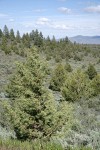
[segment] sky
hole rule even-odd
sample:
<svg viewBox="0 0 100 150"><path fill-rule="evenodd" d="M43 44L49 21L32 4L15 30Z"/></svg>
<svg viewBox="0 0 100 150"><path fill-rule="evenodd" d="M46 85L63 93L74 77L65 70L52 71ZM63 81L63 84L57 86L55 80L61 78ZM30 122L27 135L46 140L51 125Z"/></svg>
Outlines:
<svg viewBox="0 0 100 150"><path fill-rule="evenodd" d="M21 34L28 32L28 33L32 31L37 29L42 32L45 37L49 35L51 38L53 35L57 38L62 38L66 36L70 37L78 35L91 36L100 35L100 0L0 0L0 27L3 31L4 25L7 25L9 29L13 28L15 32L19 30Z"/></svg>

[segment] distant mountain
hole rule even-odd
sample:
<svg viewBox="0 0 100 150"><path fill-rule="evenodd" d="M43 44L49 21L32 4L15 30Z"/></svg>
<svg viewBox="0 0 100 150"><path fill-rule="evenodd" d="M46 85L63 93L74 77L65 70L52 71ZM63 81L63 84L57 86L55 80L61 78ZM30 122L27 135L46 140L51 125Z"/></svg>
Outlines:
<svg viewBox="0 0 100 150"><path fill-rule="evenodd" d="M77 36L71 37L69 38L71 42L75 42L76 40L76 43L91 44L100 44L100 36L85 36L79 35Z"/></svg>

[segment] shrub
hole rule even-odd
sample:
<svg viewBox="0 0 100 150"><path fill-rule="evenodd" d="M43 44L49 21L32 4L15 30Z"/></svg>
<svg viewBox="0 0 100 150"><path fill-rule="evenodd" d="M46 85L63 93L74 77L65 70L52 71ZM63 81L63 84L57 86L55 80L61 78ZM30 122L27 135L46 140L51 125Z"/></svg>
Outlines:
<svg viewBox="0 0 100 150"><path fill-rule="evenodd" d="M19 64L16 73L11 80L10 84L8 86L7 92L8 92L10 100L6 103L4 103L5 108L5 112L9 120L13 126L15 132L18 139L26 140L27 139L33 139L33 140L37 138L49 138L53 135L56 135L57 131L61 130L64 125L66 125L66 126L70 124L72 108L68 103L62 102L61 101L58 105L54 98L52 93L44 86L44 80L45 74L44 63L40 61L40 59L35 50L33 50L33 55L29 56L28 57L26 62Z"/></svg>
<svg viewBox="0 0 100 150"><path fill-rule="evenodd" d="M93 78L92 83L91 85L94 91L93 94L93 95L97 96L96 95L100 94L100 74L97 75Z"/></svg>
<svg viewBox="0 0 100 150"><path fill-rule="evenodd" d="M88 75L90 80L91 79L92 80L97 74L97 72L95 68L92 64L89 64L88 68L86 72Z"/></svg>
<svg viewBox="0 0 100 150"><path fill-rule="evenodd" d="M75 101L81 99L83 97L87 98L88 97L90 96L92 91L91 90L90 86L90 82L88 78L85 73L84 74L81 70L77 70L77 71L73 73L69 76L67 76L65 83L63 85L62 90L61 88L62 94L67 101Z"/></svg>
<svg viewBox="0 0 100 150"><path fill-rule="evenodd" d="M65 70L62 64L59 63L56 67L53 74L51 79L49 88L56 91L60 91L61 88L64 82L65 82L66 76Z"/></svg>
<svg viewBox="0 0 100 150"><path fill-rule="evenodd" d="M60 63L62 60L61 56L56 56L55 58L55 62L58 63Z"/></svg>
<svg viewBox="0 0 100 150"><path fill-rule="evenodd" d="M71 71L73 70L70 64L68 63L66 63L64 67L65 70L69 72L73 72Z"/></svg>
<svg viewBox="0 0 100 150"><path fill-rule="evenodd" d="M74 59L74 60L78 61L82 61L82 60L81 56L79 56L75 54Z"/></svg>

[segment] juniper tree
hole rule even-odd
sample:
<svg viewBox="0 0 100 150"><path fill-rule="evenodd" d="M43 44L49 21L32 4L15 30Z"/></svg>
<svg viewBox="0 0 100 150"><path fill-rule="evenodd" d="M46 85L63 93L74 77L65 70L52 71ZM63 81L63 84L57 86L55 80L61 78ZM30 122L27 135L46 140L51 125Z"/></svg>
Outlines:
<svg viewBox="0 0 100 150"><path fill-rule="evenodd" d="M65 70L62 64L60 62L56 67L53 74L51 79L49 88L56 91L60 91L61 88L64 82L65 82L66 76Z"/></svg>
<svg viewBox="0 0 100 150"><path fill-rule="evenodd" d="M100 94L100 74L97 74L93 79L91 85L91 86L93 89L93 95L96 96L96 95Z"/></svg>
<svg viewBox="0 0 100 150"><path fill-rule="evenodd" d="M13 126L16 133L18 139L24 139L22 140L40 138L46 137L44 138L49 138L53 135L56 135L57 131L63 130L62 129L65 125L68 129L70 124L72 115L72 107L69 103L63 102L57 103L54 98L52 92L51 92L44 86L45 72L45 68L44 63L40 61L40 59L35 50L32 50L32 53L28 56L26 61L22 63L18 63L17 66L17 70L15 74L12 78L9 85L8 84L7 92L9 96L10 100L9 99L9 104L6 105L7 117L8 115L9 120Z"/></svg>
<svg viewBox="0 0 100 150"><path fill-rule="evenodd" d="M86 98L90 97L93 91L91 87L90 81L88 77L85 73L80 70L76 70L78 71L72 73L69 77L69 75L67 75L66 80L61 89L62 95L64 96L65 100L70 101L74 101L72 102L79 100L84 97L85 98Z"/></svg>
<svg viewBox="0 0 100 150"><path fill-rule="evenodd" d="M97 72L95 68L92 64L89 64L88 68L86 72L88 75L90 80L91 79L92 80L97 74Z"/></svg>

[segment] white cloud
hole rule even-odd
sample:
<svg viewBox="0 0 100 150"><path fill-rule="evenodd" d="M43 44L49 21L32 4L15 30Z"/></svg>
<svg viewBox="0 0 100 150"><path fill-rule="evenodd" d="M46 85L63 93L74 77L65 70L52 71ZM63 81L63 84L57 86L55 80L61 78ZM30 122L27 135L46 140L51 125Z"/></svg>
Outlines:
<svg viewBox="0 0 100 150"><path fill-rule="evenodd" d="M48 25L50 21L48 18L42 17L40 18L36 21L37 26L38 25Z"/></svg>
<svg viewBox="0 0 100 150"><path fill-rule="evenodd" d="M32 21L27 21L29 20L21 22L20 21L20 25L24 26L26 28L42 28L40 27L47 25L45 26L49 26L50 22L50 20L49 19L44 17L41 17L37 19Z"/></svg>
<svg viewBox="0 0 100 150"><path fill-rule="evenodd" d="M68 14L71 13L71 9L65 7L62 7L58 8L58 11L64 14Z"/></svg>
<svg viewBox="0 0 100 150"><path fill-rule="evenodd" d="M4 18L8 16L7 14L0 13L0 18Z"/></svg>
<svg viewBox="0 0 100 150"><path fill-rule="evenodd" d="M9 19L9 22L14 22L14 19Z"/></svg>
<svg viewBox="0 0 100 150"><path fill-rule="evenodd" d="M69 25L65 24L52 24L51 27L55 29L62 30L74 29L73 28L73 27Z"/></svg>
<svg viewBox="0 0 100 150"><path fill-rule="evenodd" d="M36 23L36 25L42 26L41 25L46 27L47 28L55 29L60 30L64 30L72 29L76 28L72 25L69 25L65 22L55 21L57 20L51 20L47 18L39 18Z"/></svg>
<svg viewBox="0 0 100 150"><path fill-rule="evenodd" d="M34 10L33 11L33 12L40 13L45 12L47 10L45 9L36 9Z"/></svg>
<svg viewBox="0 0 100 150"><path fill-rule="evenodd" d="M89 12L92 13L90 12L95 13L100 13L100 5L96 5L98 6L92 6L85 8L86 13L87 12Z"/></svg>

